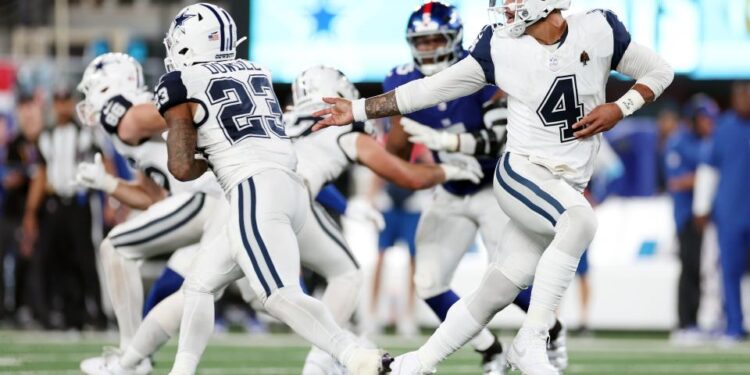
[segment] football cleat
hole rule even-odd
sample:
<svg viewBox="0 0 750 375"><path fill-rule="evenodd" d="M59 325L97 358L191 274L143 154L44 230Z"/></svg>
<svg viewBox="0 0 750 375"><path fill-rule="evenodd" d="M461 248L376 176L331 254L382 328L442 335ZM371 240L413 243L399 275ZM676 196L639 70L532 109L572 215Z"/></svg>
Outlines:
<svg viewBox="0 0 750 375"><path fill-rule="evenodd" d="M306 358L302 373L302 375L346 375L348 374L345 368L332 356L326 352L316 347L313 347L308 354Z"/></svg>
<svg viewBox="0 0 750 375"><path fill-rule="evenodd" d="M145 359L133 369L129 369L123 368L120 364L120 357L121 353L118 349L110 347L105 347L102 355L97 357L90 358L83 360L80 364L80 368L83 373L90 375L149 375L153 369L150 359Z"/></svg>
<svg viewBox="0 0 750 375"><path fill-rule="evenodd" d="M568 368L567 338L567 327L560 321L560 328L553 340L552 336L547 344L547 354L550 362L561 374Z"/></svg>
<svg viewBox="0 0 750 375"><path fill-rule="evenodd" d="M417 352L408 352L395 358L391 367L391 374L396 375L428 375L433 374L437 371L434 369L424 369L418 357Z"/></svg>
<svg viewBox="0 0 750 375"><path fill-rule="evenodd" d="M522 327L518 332L507 354L507 360L514 369L520 370L523 375L559 375L559 371L552 366L547 356L547 342L549 338L548 332L546 328L542 328Z"/></svg>
<svg viewBox="0 0 750 375"><path fill-rule="evenodd" d="M380 375L392 372L390 366L394 359L387 353L383 353L380 349L369 349L359 348L355 354L349 359L346 365L347 370L352 374L363 375Z"/></svg>
<svg viewBox="0 0 750 375"><path fill-rule="evenodd" d="M480 353L482 357L482 362L481 362L484 375L505 375L507 372L508 366L505 354L499 341L495 337L495 342L487 349L483 351L476 350L476 352Z"/></svg>

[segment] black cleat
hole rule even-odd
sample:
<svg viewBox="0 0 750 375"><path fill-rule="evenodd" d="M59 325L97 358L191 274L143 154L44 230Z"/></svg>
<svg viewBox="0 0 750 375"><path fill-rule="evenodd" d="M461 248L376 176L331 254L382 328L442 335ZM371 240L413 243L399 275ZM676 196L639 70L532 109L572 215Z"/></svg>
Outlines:
<svg viewBox="0 0 750 375"><path fill-rule="evenodd" d="M476 350L482 357L481 365L482 365L483 374L488 375L504 375L507 371L507 363L502 346L496 337L495 340L491 346L484 351Z"/></svg>
<svg viewBox="0 0 750 375"><path fill-rule="evenodd" d="M382 375L390 373L392 371L390 367L394 360L394 358L388 353L384 353L381 359L381 364L380 368L379 375Z"/></svg>

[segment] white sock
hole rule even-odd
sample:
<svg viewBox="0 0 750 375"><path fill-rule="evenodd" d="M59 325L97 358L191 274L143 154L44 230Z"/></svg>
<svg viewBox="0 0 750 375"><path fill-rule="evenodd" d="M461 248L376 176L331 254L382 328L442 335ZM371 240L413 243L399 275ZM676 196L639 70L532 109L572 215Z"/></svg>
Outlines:
<svg viewBox="0 0 750 375"><path fill-rule="evenodd" d="M123 368L133 368L144 359L148 356L153 354L174 335L178 332L180 322L184 305L184 295L183 290L179 290L166 298L156 305L149 313L143 321L128 347L119 361Z"/></svg>
<svg viewBox="0 0 750 375"><path fill-rule="evenodd" d="M109 239L104 239L100 246L100 254L105 276L106 284L118 325L120 338L120 349L125 351L140 325L144 300L143 293L143 286L139 269L137 262L125 258L116 251Z"/></svg>
<svg viewBox="0 0 750 375"><path fill-rule="evenodd" d="M287 286L273 292L264 305L269 313L289 326L292 330L317 347L332 355L342 363L346 364L354 352L359 347L354 340L354 336L338 326L330 313L322 302L304 294L298 286Z"/></svg>
<svg viewBox="0 0 750 375"><path fill-rule="evenodd" d="M362 276L359 270L334 277L327 280L328 284L320 300L324 303L332 315L336 323L343 327L348 323L357 307L359 303L359 295L362 284Z"/></svg>
<svg viewBox="0 0 750 375"><path fill-rule="evenodd" d="M214 325L214 295L185 288L184 293L185 303L180 330L180 335L178 345L178 351L170 374L175 375L194 374L197 368L198 364L213 331Z"/></svg>
<svg viewBox="0 0 750 375"><path fill-rule="evenodd" d="M484 351L488 349L495 341L495 335L486 328L483 328L471 341L470 343L473 348L478 351Z"/></svg>
<svg viewBox="0 0 750 375"><path fill-rule="evenodd" d="M523 326L544 327L546 331L554 324L556 311L565 292L574 278L579 259L564 252L551 245L543 254L538 264L532 293L530 306Z"/></svg>
<svg viewBox="0 0 750 375"><path fill-rule="evenodd" d="M471 314L465 304L464 300L461 299L451 306L445 319L438 328L423 346L418 349L417 354L424 369L433 369L443 360L448 356L460 348L477 335L485 326L478 322Z"/></svg>

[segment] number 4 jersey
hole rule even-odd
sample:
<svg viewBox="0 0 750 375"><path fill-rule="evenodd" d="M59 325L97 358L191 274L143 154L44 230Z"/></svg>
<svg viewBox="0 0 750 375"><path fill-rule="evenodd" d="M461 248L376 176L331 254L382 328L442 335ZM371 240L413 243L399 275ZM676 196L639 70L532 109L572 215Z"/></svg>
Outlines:
<svg viewBox="0 0 750 375"><path fill-rule="evenodd" d="M161 79L155 93L157 105L161 114L181 103L193 103L197 105L193 118L198 134L198 150L207 160L223 188L228 191L240 182L266 169L283 169L295 171L297 161L291 143L284 130L281 108L271 85L270 73L264 68L243 59L198 64L165 74Z"/></svg>
<svg viewBox="0 0 750 375"><path fill-rule="evenodd" d="M508 139L506 148L509 152L528 156L532 162L543 165L579 189L583 189L591 177L595 157L598 152L601 135L582 140L574 138L572 126L594 108L605 102L605 87L611 71L617 67L631 40L629 33L613 13L598 10L566 17L568 28L559 43L547 47L526 34L518 38L493 37L493 27L486 26L469 53L481 64L487 81L497 85L508 94Z"/></svg>

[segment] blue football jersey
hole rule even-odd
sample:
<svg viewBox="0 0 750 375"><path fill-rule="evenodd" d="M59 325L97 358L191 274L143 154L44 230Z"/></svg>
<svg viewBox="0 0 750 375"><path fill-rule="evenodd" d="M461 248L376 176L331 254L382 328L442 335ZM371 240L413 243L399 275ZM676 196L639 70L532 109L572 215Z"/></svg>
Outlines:
<svg viewBox="0 0 750 375"><path fill-rule="evenodd" d="M718 224L728 226L744 228L750 228L750 199L747 198L748 186L750 186L750 120L743 119L731 110L719 120L712 138L712 146L708 155L707 163L719 170L720 178L716 194L714 214Z"/></svg>
<svg viewBox="0 0 750 375"><path fill-rule="evenodd" d="M493 97L497 91L497 87L489 85L476 93L409 114L403 116L434 129L457 133L478 131L485 128L483 120L482 105ZM475 184L469 181L448 181L442 185L448 191L457 195L466 195L475 193L484 187L492 184L494 169L498 161L498 157L485 157L476 157L481 166L485 176L479 184ZM425 77L412 63L396 67L389 74L383 83L383 90L387 92L411 81ZM440 158L437 152L433 152L434 159L439 162Z"/></svg>

